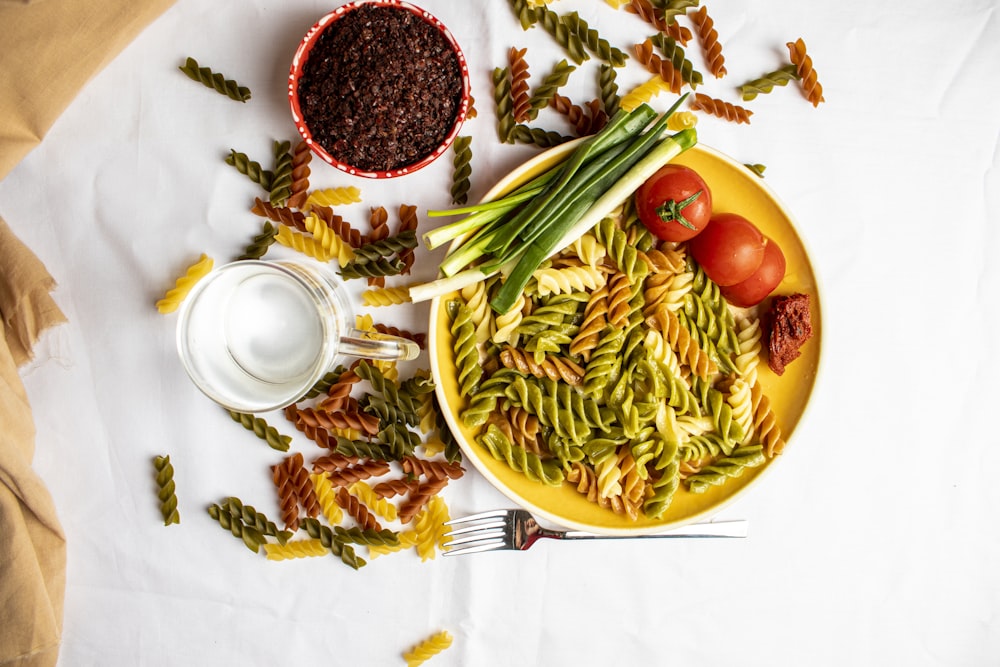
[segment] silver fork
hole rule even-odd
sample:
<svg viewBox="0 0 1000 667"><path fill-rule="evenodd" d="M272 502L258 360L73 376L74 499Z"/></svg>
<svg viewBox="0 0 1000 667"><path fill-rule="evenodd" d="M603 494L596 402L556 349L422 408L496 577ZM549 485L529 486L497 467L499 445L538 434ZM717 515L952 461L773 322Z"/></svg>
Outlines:
<svg viewBox="0 0 1000 667"><path fill-rule="evenodd" d="M495 550L528 550L538 539L549 538L562 540L595 539L678 538L742 538L748 535L748 520L735 520L703 523L684 526L660 533L630 536L598 534L573 530L552 530L541 527L527 510L507 509L479 513L445 522L454 528L444 536L448 539L444 548L444 555L457 555Z"/></svg>

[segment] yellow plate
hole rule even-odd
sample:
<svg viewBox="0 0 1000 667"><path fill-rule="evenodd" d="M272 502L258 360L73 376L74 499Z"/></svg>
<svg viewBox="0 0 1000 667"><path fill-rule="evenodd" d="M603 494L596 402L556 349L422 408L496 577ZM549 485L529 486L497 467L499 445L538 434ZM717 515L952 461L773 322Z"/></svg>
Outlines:
<svg viewBox="0 0 1000 667"><path fill-rule="evenodd" d="M550 521L574 529L610 534L641 534L661 531L710 516L748 490L777 459L700 494L689 493L682 483L669 507L657 521L640 516L636 521L587 501L570 482L553 488L532 481L493 457L473 439L480 429L467 429L458 416L466 401L459 395L449 319L444 304L459 296L456 292L433 299L430 312L429 347L437 395L445 418L469 462L499 490L517 504ZM697 171L711 188L714 213L735 212L754 222L764 234L777 242L786 257L786 276L774 294L804 293L810 295L813 336L802 348L802 355L789 365L780 378L770 371L763 355L757 372L764 394L770 399L786 444L802 417L815 382L819 364L821 336L821 312L817 281L805 248L796 231L792 218L765 183L741 164L708 147L697 145L674 160ZM556 164L573 146L565 144L537 156L507 175L484 197L489 201Z"/></svg>

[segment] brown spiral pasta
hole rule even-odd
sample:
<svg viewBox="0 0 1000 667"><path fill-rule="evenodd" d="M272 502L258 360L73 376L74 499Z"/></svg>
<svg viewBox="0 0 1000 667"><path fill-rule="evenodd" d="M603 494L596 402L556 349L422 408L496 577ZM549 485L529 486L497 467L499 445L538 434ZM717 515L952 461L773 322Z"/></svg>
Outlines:
<svg viewBox="0 0 1000 667"><path fill-rule="evenodd" d="M500 360L504 367L515 369L523 373L527 373L539 378L548 378L554 380L561 380L573 386L579 386L583 383L584 369L575 362L568 358L551 355L546 355L542 363L536 362L532 353L508 346L500 352Z"/></svg>
<svg viewBox="0 0 1000 667"><path fill-rule="evenodd" d="M664 12L658 10L650 0L631 0L625 10L635 14L658 30L671 37L683 45L687 45L693 36L690 30L665 16Z"/></svg>
<svg viewBox="0 0 1000 667"><path fill-rule="evenodd" d="M411 456L407 456L402 459L402 467L404 472L419 476L421 475L433 479L447 478L452 479L459 479L464 473L464 469L460 464L447 462L426 460Z"/></svg>
<svg viewBox="0 0 1000 667"><path fill-rule="evenodd" d="M575 104L568 98L556 92L550 100L550 106L559 113L563 114L574 127L577 136L587 136L596 133L606 125L608 118L602 107L601 100L593 100L586 103L586 107Z"/></svg>
<svg viewBox="0 0 1000 667"><path fill-rule="evenodd" d="M743 107L729 103L717 98L712 98L707 95L700 93L696 93L692 105L692 109L701 110L711 115L719 117L732 122L750 124L750 116L754 113Z"/></svg>
<svg viewBox="0 0 1000 667"><path fill-rule="evenodd" d="M270 203L264 201L258 197L250 211L259 216L267 218L273 221L293 228L303 232L307 232L304 213L282 206L276 206Z"/></svg>
<svg viewBox="0 0 1000 667"><path fill-rule="evenodd" d="M653 52L654 46L651 39L647 39L634 47L635 58L650 72L657 75L668 84L670 91L678 94L685 82L679 70L674 67L671 61L661 58Z"/></svg>
<svg viewBox="0 0 1000 667"><path fill-rule="evenodd" d="M448 484L449 480L446 476L442 478L432 478L420 484L400 506L398 512L398 517L399 521L405 524L410 522L422 508Z"/></svg>
<svg viewBox="0 0 1000 667"><path fill-rule="evenodd" d="M359 383L361 379L352 368L342 373L330 387L325 398L316 406L323 411L335 411L344 410L348 405L350 396L355 384Z"/></svg>
<svg viewBox="0 0 1000 667"><path fill-rule="evenodd" d="M801 37L794 42L788 42L787 45L791 62L796 66L800 81L800 85L808 101L816 108L820 102L824 102L823 90L813 66L811 57L807 53L805 44Z"/></svg>
<svg viewBox="0 0 1000 667"><path fill-rule="evenodd" d="M367 243L383 240L390 235L388 223L388 214L384 206L371 207L370 220L371 231L368 236ZM368 286L385 287L385 277L382 275L369 275L367 279Z"/></svg>
<svg viewBox="0 0 1000 667"><path fill-rule="evenodd" d="M427 335L424 333L416 333L379 323L374 323L373 328L380 333L405 338L417 344L422 349L426 348Z"/></svg>
<svg viewBox="0 0 1000 667"><path fill-rule="evenodd" d="M771 408L770 401L764 393L758 381L751 384L751 401L753 416L754 429L767 457L772 458L783 451L785 444L776 416Z"/></svg>
<svg viewBox="0 0 1000 667"><path fill-rule="evenodd" d="M360 462L360 458L356 456L352 456L334 453L322 456L312 460L313 471L329 473L334 473L351 466Z"/></svg>
<svg viewBox="0 0 1000 667"><path fill-rule="evenodd" d="M486 424L495 424L511 442L543 458L550 458L551 454L540 437L541 425L537 417L521 407L512 406L502 412L493 412L488 419Z"/></svg>
<svg viewBox="0 0 1000 667"><path fill-rule="evenodd" d="M358 248L365 244L366 240L359 230L355 229L339 215L335 214L333 209L327 206L312 206L310 212L318 216L326 225L330 229L353 248Z"/></svg>
<svg viewBox="0 0 1000 667"><path fill-rule="evenodd" d="M292 154L292 168L291 175L292 181L290 187L291 193L286 204L292 208L301 208L307 198L310 183L309 179L311 172L310 165L312 153L306 141L301 141L295 147Z"/></svg>
<svg viewBox="0 0 1000 667"><path fill-rule="evenodd" d="M390 466L388 462L380 460L373 459L369 460L362 460L357 463L340 468L335 471L327 473L327 477L334 486L348 486L358 481L364 480L383 475L390 471Z"/></svg>
<svg viewBox="0 0 1000 667"><path fill-rule="evenodd" d="M305 468L303 454L295 453L285 459L282 464L286 469L289 478L294 488L297 499L302 508L308 516L315 518L319 515L321 508L312 483L309 477L309 471Z"/></svg>
<svg viewBox="0 0 1000 667"><path fill-rule="evenodd" d="M382 527L377 520L374 514L356 497L350 494L346 488L342 486L337 491L335 498L336 503L347 513L355 519L363 530L370 530L381 531Z"/></svg>
<svg viewBox="0 0 1000 667"><path fill-rule="evenodd" d="M408 494L417 490L420 485L419 479L394 479L384 481L377 484L372 487L373 492L383 498L391 498Z"/></svg>
<svg viewBox="0 0 1000 667"><path fill-rule="evenodd" d="M654 272L647 276L643 284L644 290L643 300L644 304L643 309L643 317L649 317L654 314L657 308L663 303L670 293L675 274L667 272Z"/></svg>
<svg viewBox="0 0 1000 667"><path fill-rule="evenodd" d="M622 272L617 272L612 275L607 284L608 288L608 308L607 317L608 323L617 328L623 328L627 325L629 315L631 311L632 285L628 275Z"/></svg>
<svg viewBox="0 0 1000 667"><path fill-rule="evenodd" d="M302 423L308 426L329 429L355 429L369 436L376 436L380 429L379 419L372 415L358 411L327 411L310 408L302 408L296 412L296 423Z"/></svg>
<svg viewBox="0 0 1000 667"><path fill-rule="evenodd" d="M336 447L336 442L327 429L306 423L297 419L299 408L293 404L285 408L284 413L287 419L301 432L308 438L312 440L320 447L329 449Z"/></svg>
<svg viewBox="0 0 1000 667"><path fill-rule="evenodd" d="M669 310L665 305L661 304L647 321L649 327L660 331L668 345L674 350L682 364L687 365L693 374L704 379L719 371L717 365L699 345L684 325L680 322L675 313Z"/></svg>
<svg viewBox="0 0 1000 667"><path fill-rule="evenodd" d="M282 463L271 466L272 474L272 479L277 492L281 515L286 529L293 532L299 529L299 503L296 486L287 466Z"/></svg>
<svg viewBox="0 0 1000 667"><path fill-rule="evenodd" d="M710 72L717 78L722 78L727 72L725 65L725 59L722 53L722 47L718 40L718 33L714 26L714 22L707 12L707 7L703 6L689 16L696 27L706 63Z"/></svg>
<svg viewBox="0 0 1000 667"><path fill-rule="evenodd" d="M591 354L600 341L600 335L607 324L608 302L608 288L606 284L592 293L585 308L584 317L577 334L571 342L569 350L571 354L581 356L585 362L589 361Z"/></svg>
<svg viewBox="0 0 1000 667"><path fill-rule="evenodd" d="M525 58L526 48L517 49L516 47L511 47L508 52L508 59L510 75L510 92L513 109L514 120L518 123L528 122L531 118L531 112L529 78L530 76L528 64Z"/></svg>

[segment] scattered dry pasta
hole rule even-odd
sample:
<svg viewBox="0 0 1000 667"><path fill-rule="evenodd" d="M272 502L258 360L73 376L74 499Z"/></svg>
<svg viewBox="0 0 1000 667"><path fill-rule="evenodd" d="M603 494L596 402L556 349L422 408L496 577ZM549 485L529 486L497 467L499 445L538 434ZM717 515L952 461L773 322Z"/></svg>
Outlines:
<svg viewBox="0 0 1000 667"><path fill-rule="evenodd" d="M808 101L815 107L820 103L825 101L823 94L823 90L813 66L811 57L807 54L805 42L799 37L796 41L787 43L790 60L796 67L800 85Z"/></svg>
<svg viewBox="0 0 1000 667"><path fill-rule="evenodd" d="M421 641L414 646L402 655L408 667L417 667L425 662L432 657L449 648L453 642L453 637L446 631L442 631L432 635Z"/></svg>
<svg viewBox="0 0 1000 667"><path fill-rule="evenodd" d="M198 281L205 277L212 269L215 261L203 252L198 261L188 267L184 275L176 279L174 287L168 290L162 298L156 302L156 306L161 315L176 311Z"/></svg>

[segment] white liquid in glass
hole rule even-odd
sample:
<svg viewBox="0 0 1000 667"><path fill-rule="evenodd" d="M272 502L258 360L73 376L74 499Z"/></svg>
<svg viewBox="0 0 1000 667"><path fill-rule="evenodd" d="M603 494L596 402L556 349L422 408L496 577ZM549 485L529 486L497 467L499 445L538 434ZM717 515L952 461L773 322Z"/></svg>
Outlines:
<svg viewBox="0 0 1000 667"><path fill-rule="evenodd" d="M316 303L316 294L290 275L276 269L248 262L243 266L235 266L216 276L211 284L193 295L197 299L188 307L188 321L179 342L189 373L203 391L224 405L237 406L244 412L262 411L298 399L332 364L340 338L342 313L334 313Z"/></svg>

